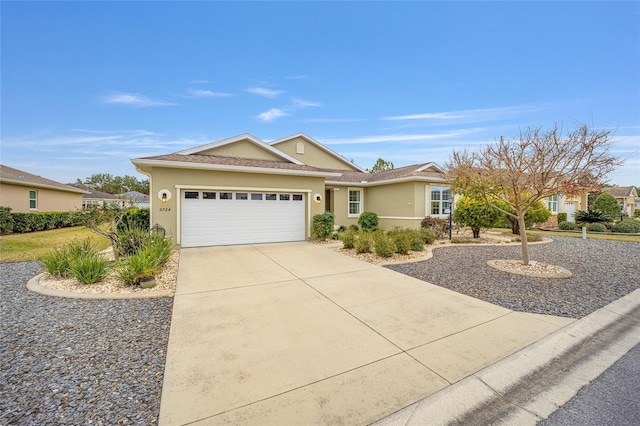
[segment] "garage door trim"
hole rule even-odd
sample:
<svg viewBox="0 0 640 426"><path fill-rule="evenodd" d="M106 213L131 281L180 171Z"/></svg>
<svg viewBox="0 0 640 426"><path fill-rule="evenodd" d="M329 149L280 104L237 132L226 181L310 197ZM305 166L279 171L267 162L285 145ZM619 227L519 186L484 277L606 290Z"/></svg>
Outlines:
<svg viewBox="0 0 640 426"><path fill-rule="evenodd" d="M311 189L293 188L276 188L254 187L240 187L218 186L188 185L179 184L175 185L177 199L176 202L176 216L177 224L176 228L177 232L176 239L177 244L181 244L182 231L181 218L182 199L184 191L193 190L206 190L219 191L240 192L244 191L249 192L264 192L305 193L307 201L306 212L307 231L305 233L310 229L311 223L311 199L310 194L312 191Z"/></svg>

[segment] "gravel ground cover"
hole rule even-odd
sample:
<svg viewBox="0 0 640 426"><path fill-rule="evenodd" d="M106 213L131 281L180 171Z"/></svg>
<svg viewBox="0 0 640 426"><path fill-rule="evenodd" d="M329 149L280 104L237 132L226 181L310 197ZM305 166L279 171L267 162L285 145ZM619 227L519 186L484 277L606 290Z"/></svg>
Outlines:
<svg viewBox="0 0 640 426"><path fill-rule="evenodd" d="M57 424L80 425L92 424L115 425L131 424L140 425L157 424L173 298L125 300L86 300L51 297L28 292L25 283L43 270L36 261L0 264L0 371L0 424L41 425Z"/></svg>
<svg viewBox="0 0 640 426"><path fill-rule="evenodd" d="M533 278L498 271L487 265L487 261L495 259L521 259L521 246L453 246L434 249L433 258L422 262L387 266L388 268L449 289L517 311L561 316L575 318L581 318L633 291L640 288L640 243L564 237L553 237L553 243L530 245L531 259L565 268L573 273L573 277L562 279Z"/></svg>

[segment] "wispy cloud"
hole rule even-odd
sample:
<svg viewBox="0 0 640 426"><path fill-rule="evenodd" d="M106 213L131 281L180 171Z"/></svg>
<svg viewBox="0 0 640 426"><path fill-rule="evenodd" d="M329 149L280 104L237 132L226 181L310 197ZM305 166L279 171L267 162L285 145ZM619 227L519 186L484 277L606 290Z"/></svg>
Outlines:
<svg viewBox="0 0 640 426"><path fill-rule="evenodd" d="M481 129L469 129L455 130L447 133L429 134L403 134L381 135L348 138L332 139L326 139L322 140L323 143L331 145L362 144L389 143L396 142L411 143L438 139L453 138L472 133L475 133Z"/></svg>
<svg viewBox="0 0 640 426"><path fill-rule="evenodd" d="M114 104L121 104L136 107L168 106L177 104L171 102L160 100L155 100L139 94L118 92L107 96L103 99L105 103Z"/></svg>
<svg viewBox="0 0 640 426"><path fill-rule="evenodd" d="M298 120L299 122L306 123L343 123L358 122L365 121L364 119L342 118L311 118L307 119L302 119Z"/></svg>
<svg viewBox="0 0 640 426"><path fill-rule="evenodd" d="M265 122L269 122L273 121L278 118L288 115L288 114L283 111L282 110L277 108L273 108L258 115L259 116L256 117Z"/></svg>
<svg viewBox="0 0 640 426"><path fill-rule="evenodd" d="M296 98L292 98L292 103L293 101L294 106L303 108L310 107L318 107L322 105L318 102L314 102Z"/></svg>
<svg viewBox="0 0 640 426"><path fill-rule="evenodd" d="M512 117L514 116L541 110L548 108L548 106L537 106L525 105L523 106L516 106L497 108L489 108L441 112L437 112L421 113L405 115L380 117L380 120L395 121L417 120L430 121L456 121L461 120L469 122L493 121Z"/></svg>
<svg viewBox="0 0 640 426"><path fill-rule="evenodd" d="M215 92L210 90L196 89L190 88L186 90L189 97L215 98L226 97L232 96L232 93L220 92Z"/></svg>
<svg viewBox="0 0 640 426"><path fill-rule="evenodd" d="M257 95L273 99L280 95L284 91L274 90L262 87L250 87L246 89L246 92Z"/></svg>
<svg viewBox="0 0 640 426"><path fill-rule="evenodd" d="M194 84L207 84L211 82L209 80L201 79L195 79L197 80L193 80L189 83Z"/></svg>

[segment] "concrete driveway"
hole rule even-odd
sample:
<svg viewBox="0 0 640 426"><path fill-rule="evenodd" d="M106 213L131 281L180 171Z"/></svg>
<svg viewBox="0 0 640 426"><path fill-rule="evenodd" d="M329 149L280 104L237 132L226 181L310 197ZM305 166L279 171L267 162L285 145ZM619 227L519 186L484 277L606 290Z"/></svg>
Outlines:
<svg viewBox="0 0 640 426"><path fill-rule="evenodd" d="M168 348L160 412L160 425L197 425L230 424L262 425L309 424L354 425L367 424L389 415L523 348L573 321L569 319L514 312L338 253L325 246L306 243L272 244L182 249Z"/></svg>

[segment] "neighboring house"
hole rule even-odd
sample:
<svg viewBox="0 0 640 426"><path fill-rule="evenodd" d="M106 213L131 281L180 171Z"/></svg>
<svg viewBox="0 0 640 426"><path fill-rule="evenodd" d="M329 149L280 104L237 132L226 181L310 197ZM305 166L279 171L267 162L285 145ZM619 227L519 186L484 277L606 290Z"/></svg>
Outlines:
<svg viewBox="0 0 640 426"><path fill-rule="evenodd" d="M619 204L622 212L628 216L633 217L636 209L636 200L638 197L637 189L633 186L627 186L625 187L606 187L601 189L601 192L610 194L615 197Z"/></svg>
<svg viewBox="0 0 640 426"><path fill-rule="evenodd" d="M85 190L86 192L82 197L82 207L87 208L91 206L97 206L99 207L105 204L110 204L112 203L122 207L122 200L119 196L111 194L96 190L87 186L78 184L74 184L72 186Z"/></svg>
<svg viewBox="0 0 640 426"><path fill-rule="evenodd" d="M126 206L130 205L134 207L145 208L150 208L150 200L148 195L141 193L137 191L129 191L131 192L124 193L120 195Z"/></svg>
<svg viewBox="0 0 640 426"><path fill-rule="evenodd" d="M71 211L82 207L82 195L86 193L84 190L3 165L0 165L0 206L9 207L15 212L44 212Z"/></svg>
<svg viewBox="0 0 640 426"><path fill-rule="evenodd" d="M306 135L300 134L267 143L248 133L175 153L131 160L137 169L150 177L151 224L159 224L183 247L293 241L309 239L312 217L327 210L335 213L335 224L347 226L357 223L359 215L365 211L375 211L380 219L380 227L389 228L395 226L418 227L425 216L447 217L451 193L445 182L443 170L433 163L424 163L373 174L369 173Z"/></svg>
<svg viewBox="0 0 640 426"><path fill-rule="evenodd" d="M560 194L548 197L544 199L545 206L550 210L551 215L548 221L543 224L537 225L540 227L556 227L558 224L557 217L558 213L567 213L567 221L575 222L575 212L578 210L587 210L588 200L588 192L586 190L580 194L571 196Z"/></svg>

